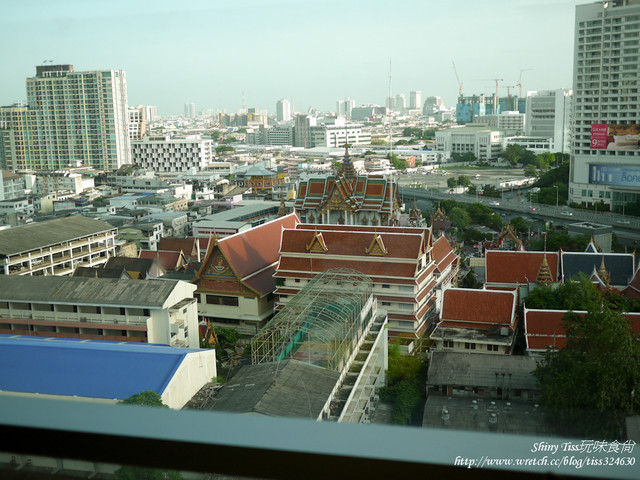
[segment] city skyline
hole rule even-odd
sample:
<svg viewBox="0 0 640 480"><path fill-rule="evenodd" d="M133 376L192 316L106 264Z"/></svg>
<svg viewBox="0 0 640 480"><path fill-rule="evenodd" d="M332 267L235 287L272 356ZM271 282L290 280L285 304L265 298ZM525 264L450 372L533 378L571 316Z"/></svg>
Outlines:
<svg viewBox="0 0 640 480"><path fill-rule="evenodd" d="M462 0L441 4L403 0L397 2L365 1L338 2L333 0L307 1L280 0L265 3L254 0L226 2L195 0L178 5L168 2L110 2L108 11L100 4L71 1L62 4L34 1L6 5L0 23L3 39L22 39L2 55L8 67L0 73L0 105L26 100L25 81L46 58L56 64L71 63L80 71L111 69L127 71L130 105L156 105L160 115L181 114L185 102L194 102L198 111L204 108L236 112L244 105L275 113L276 102L283 97L291 101L293 111L304 112L310 107L335 111L337 99L353 98L357 104L384 104L389 88L389 61L393 71L393 95L421 89L423 98L440 95L448 107L453 107L459 90L452 64L454 60L466 94L495 93L495 78L503 78L499 94L506 96L509 85L513 96L522 69L523 96L527 90L572 88L573 48L575 5L592 2L571 0L543 3L534 0L477 2Z"/></svg>

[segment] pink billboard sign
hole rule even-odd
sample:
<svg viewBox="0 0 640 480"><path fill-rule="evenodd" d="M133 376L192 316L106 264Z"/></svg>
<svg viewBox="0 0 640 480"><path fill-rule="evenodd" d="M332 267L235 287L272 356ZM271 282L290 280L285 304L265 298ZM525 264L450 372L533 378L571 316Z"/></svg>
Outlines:
<svg viewBox="0 0 640 480"><path fill-rule="evenodd" d="M591 141L591 149L607 149L608 124L592 124Z"/></svg>

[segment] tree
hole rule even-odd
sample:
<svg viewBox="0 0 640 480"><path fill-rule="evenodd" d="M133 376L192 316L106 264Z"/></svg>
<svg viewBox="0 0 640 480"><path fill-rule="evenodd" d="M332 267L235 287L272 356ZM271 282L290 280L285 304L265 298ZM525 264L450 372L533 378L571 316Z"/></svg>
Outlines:
<svg viewBox="0 0 640 480"><path fill-rule="evenodd" d="M511 224L516 230L519 233L527 232L530 226L530 222L525 221L522 217L518 216L510 219Z"/></svg>
<svg viewBox="0 0 640 480"><path fill-rule="evenodd" d="M532 164L531 164L524 166L524 173L526 177L536 177L538 176L538 172L536 166Z"/></svg>
<svg viewBox="0 0 640 480"><path fill-rule="evenodd" d="M461 175L457 177L457 182L459 186L468 187L469 187L473 184L472 183L469 177L465 175Z"/></svg>
<svg viewBox="0 0 640 480"><path fill-rule="evenodd" d="M396 154L392 153L390 158L389 153L385 158L390 159L392 166L397 170L403 170L407 168L407 164L405 160L401 159L398 158Z"/></svg>
<svg viewBox="0 0 640 480"><path fill-rule="evenodd" d="M458 186L458 182L456 178L454 177L449 177L447 180L447 186L450 188L454 188Z"/></svg>
<svg viewBox="0 0 640 480"><path fill-rule="evenodd" d="M425 363L417 356L402 356L399 343L390 343L389 348L389 367L387 371L387 386L381 389L381 399L392 403L393 407L392 419L393 423L405 425L411 422L412 418L420 415L423 398L424 385L422 380L426 373Z"/></svg>
<svg viewBox="0 0 640 480"><path fill-rule="evenodd" d="M381 138L375 138L371 140L371 145L386 145L387 143L387 141L385 139Z"/></svg>
<svg viewBox="0 0 640 480"><path fill-rule="evenodd" d="M163 403L161 397L157 392L146 390L131 396L118 402L120 404L134 405L145 406L149 406L167 408L169 407Z"/></svg>
<svg viewBox="0 0 640 480"><path fill-rule="evenodd" d="M566 346L560 350L549 349L534 372L541 389L541 402L549 420L560 433L586 438L620 438L626 416L640 413L640 383L640 344L629 323L623 316L611 308L607 302L601 301L590 305L587 314L582 317L571 312L564 316L563 323L567 337Z"/></svg>
<svg viewBox="0 0 640 480"><path fill-rule="evenodd" d="M231 152L235 151L235 148L231 146L227 145L218 145L216 148L216 154L218 154L226 152Z"/></svg>
<svg viewBox="0 0 640 480"><path fill-rule="evenodd" d="M468 227L471 223L471 219L469 213L464 209L459 207L455 207L448 212L448 217L451 222L452 226L461 229Z"/></svg>

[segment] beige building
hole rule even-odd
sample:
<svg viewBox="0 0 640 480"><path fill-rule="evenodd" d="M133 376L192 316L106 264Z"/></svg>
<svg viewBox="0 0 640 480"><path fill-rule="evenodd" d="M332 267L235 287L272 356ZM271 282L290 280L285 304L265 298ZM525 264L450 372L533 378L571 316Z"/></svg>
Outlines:
<svg viewBox="0 0 640 480"><path fill-rule="evenodd" d="M0 334L60 337L155 343L179 347L199 348L196 301L193 297L195 286L183 281L161 280L147 280L143 281L122 279L65 277L6 276L0 274Z"/></svg>
<svg viewBox="0 0 640 480"><path fill-rule="evenodd" d="M105 264L109 258L116 255L115 238L117 229L108 223L79 215L30 224L0 231L0 275L71 275L77 266L96 266Z"/></svg>

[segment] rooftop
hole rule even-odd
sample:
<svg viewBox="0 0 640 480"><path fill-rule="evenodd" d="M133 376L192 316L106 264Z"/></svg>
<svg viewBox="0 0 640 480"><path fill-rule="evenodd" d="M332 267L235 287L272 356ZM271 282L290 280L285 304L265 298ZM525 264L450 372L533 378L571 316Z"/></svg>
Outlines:
<svg viewBox="0 0 640 480"><path fill-rule="evenodd" d="M7 367L0 378L0 390L5 391L111 399L123 399L145 390L152 390L161 395L180 364L188 354L197 350L179 349L151 344L35 337L0 335L0 362Z"/></svg>
<svg viewBox="0 0 640 480"><path fill-rule="evenodd" d="M125 279L93 278L49 276L14 276L0 275L0 300L7 301L22 301L29 302L81 304L123 307L129 306L158 308L162 308L168 297L176 286L176 282L163 280L149 280L141 281Z"/></svg>
<svg viewBox="0 0 640 480"><path fill-rule="evenodd" d="M115 230L113 226L106 222L79 215L71 216L12 228L0 231L0 256L14 255L45 247L51 246L91 235Z"/></svg>

